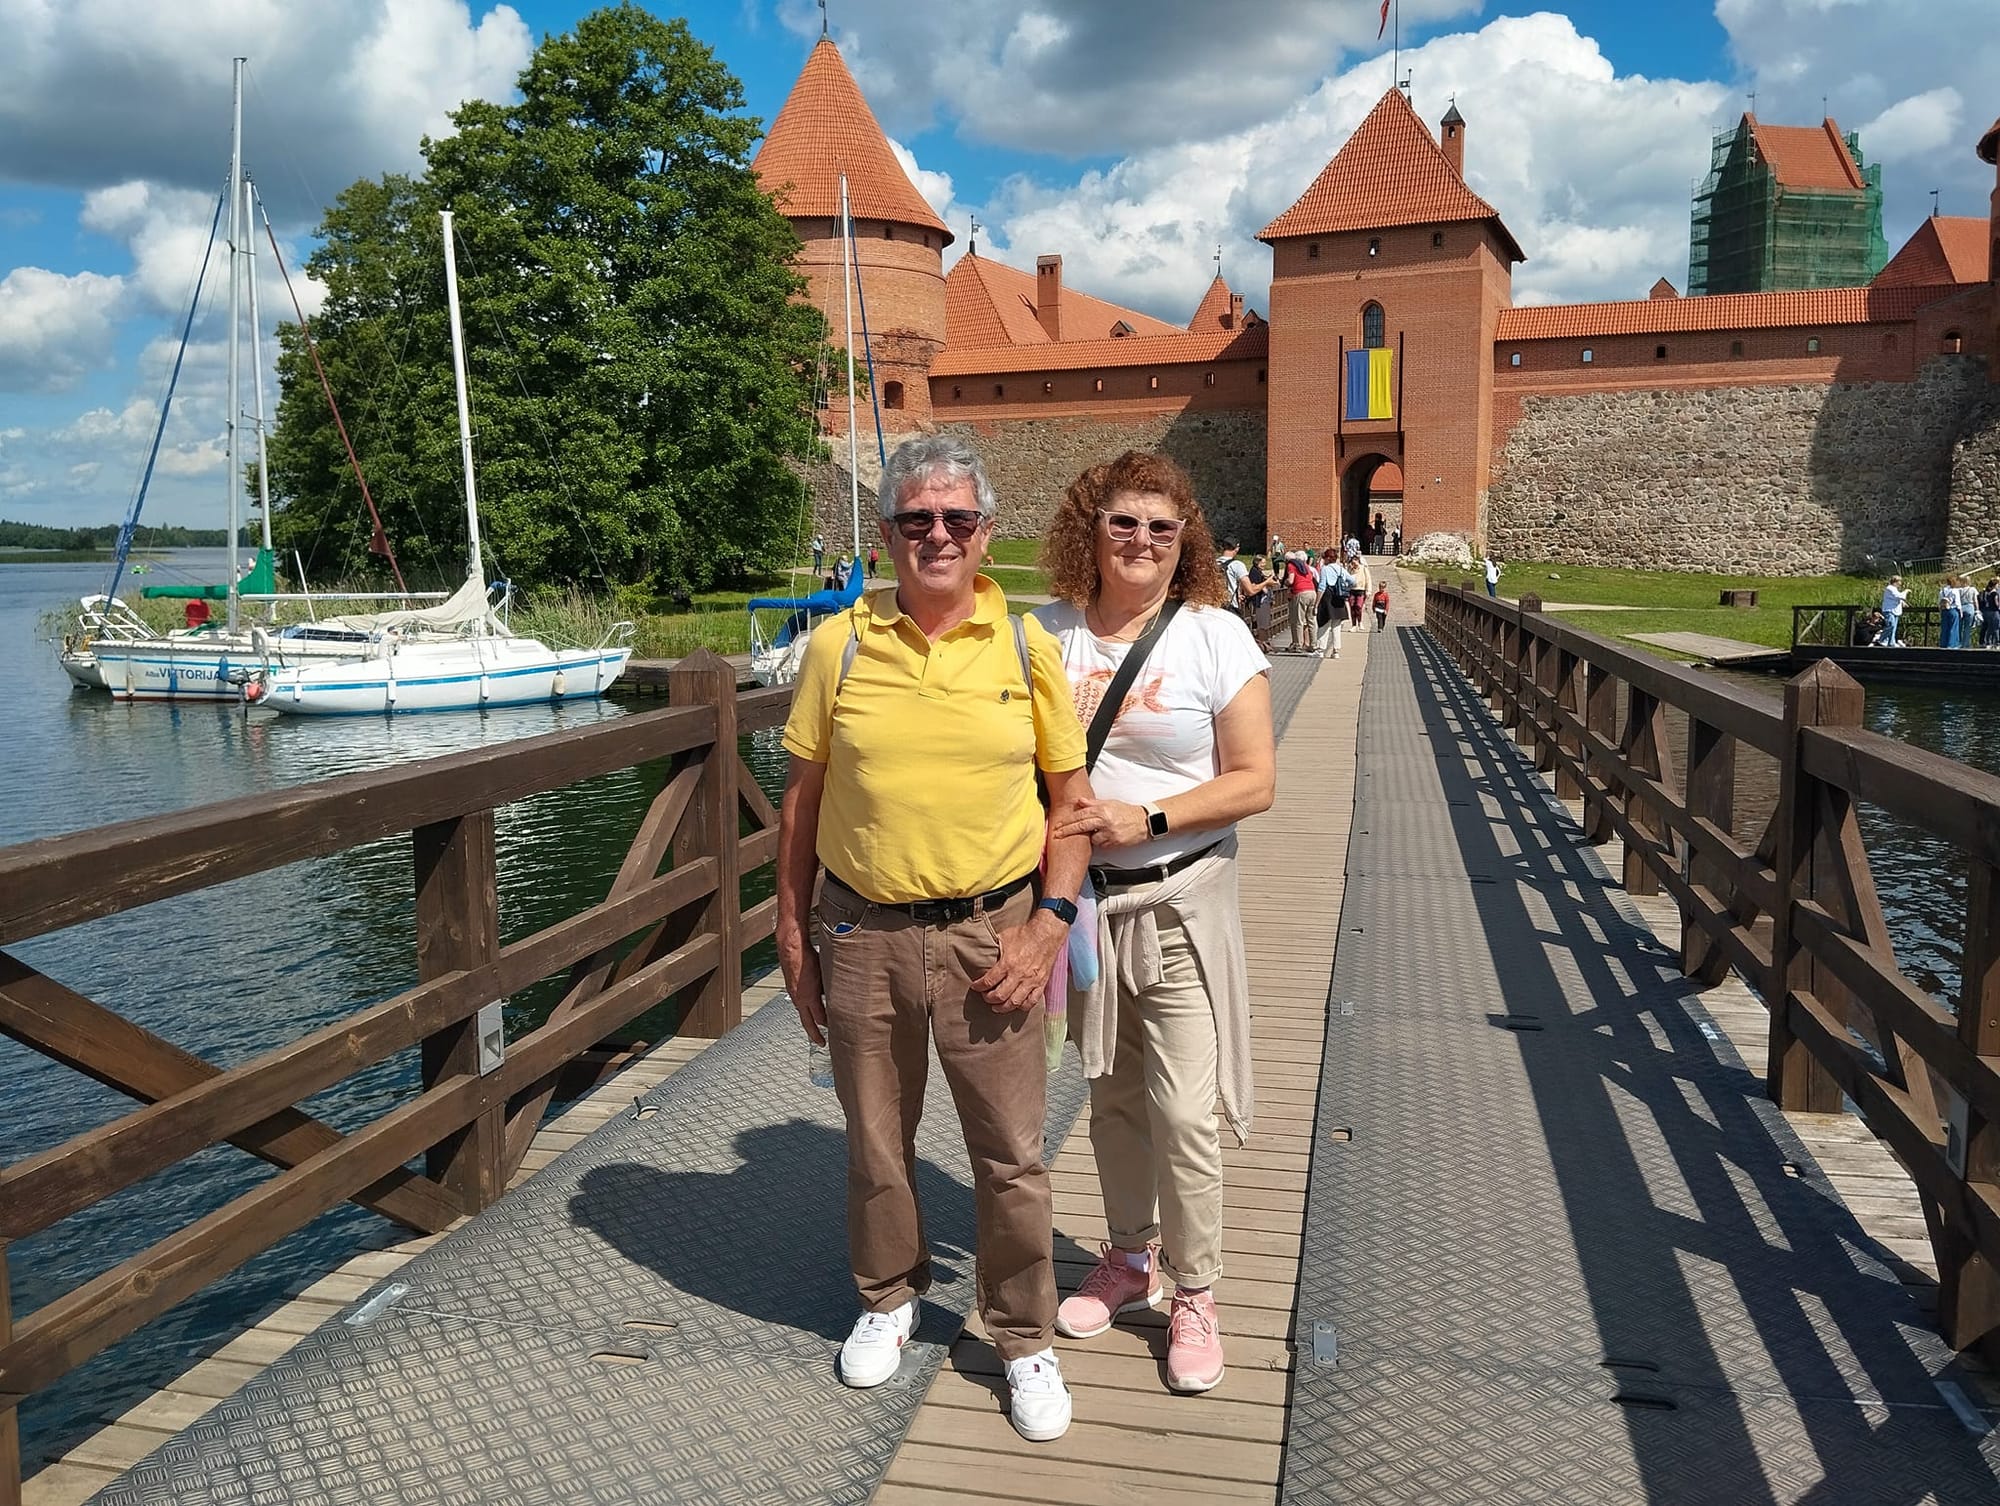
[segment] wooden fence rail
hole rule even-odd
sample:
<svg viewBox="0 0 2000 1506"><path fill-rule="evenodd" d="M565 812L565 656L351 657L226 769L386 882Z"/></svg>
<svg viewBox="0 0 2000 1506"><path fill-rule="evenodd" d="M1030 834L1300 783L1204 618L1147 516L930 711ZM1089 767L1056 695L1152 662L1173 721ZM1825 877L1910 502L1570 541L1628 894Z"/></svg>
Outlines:
<svg viewBox="0 0 2000 1506"><path fill-rule="evenodd" d="M775 859L777 814L737 752L737 734L780 724L790 702L789 688L738 694L733 667L704 651L670 672L669 707L568 731L0 850L0 945L407 831L413 843L418 984L225 1071L0 950L0 1033L136 1100L141 1107L0 1169L0 1506L20 1502L19 1404L111 1344L339 1203L349 1199L419 1232L434 1232L494 1201L521 1160L564 1071L648 1010L677 998L683 1032L718 1036L741 1019L742 952L773 933L774 902L741 908L739 876ZM664 757L671 767L603 901L511 943L499 939L494 813L500 805ZM258 1185L31 1313L11 1311L7 1247L211 1147L229 1142L279 1169ZM422 1061L417 1094L346 1134L295 1106L359 1071L413 1047ZM545 1022L507 1041L501 1002L534 983L566 973L569 985Z"/></svg>
<svg viewBox="0 0 2000 1506"><path fill-rule="evenodd" d="M1768 1092L1786 1109L1839 1111L1844 1095L1908 1170L1921 1198L1940 1275L1940 1324L1949 1343L2000 1358L2000 778L1864 730L1861 686L1825 660L1785 684L1782 707L1542 615L1539 598L1495 602L1468 588L1431 587L1426 594L1425 627L1556 780L1559 794L1581 797L1589 840L1623 839L1626 887L1636 892L1668 891L1682 915L1682 969L1713 982L1731 965L1757 990L1771 1014ZM1964 966L1953 1012L1903 974L1878 900L1856 813L1864 804L1932 834L1964 857L1969 873L1961 939ZM1760 833L1735 830L1736 752L1745 745L1776 760L1779 799ZM1686 748L1677 762L1663 715L1672 706L1687 716Z"/></svg>

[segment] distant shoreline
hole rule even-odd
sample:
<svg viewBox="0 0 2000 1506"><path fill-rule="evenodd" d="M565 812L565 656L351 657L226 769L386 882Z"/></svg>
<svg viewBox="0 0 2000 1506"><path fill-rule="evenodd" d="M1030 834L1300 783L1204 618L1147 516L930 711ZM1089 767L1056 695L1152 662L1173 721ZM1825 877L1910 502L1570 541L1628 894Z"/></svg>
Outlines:
<svg viewBox="0 0 2000 1506"><path fill-rule="evenodd" d="M115 556L114 550L64 550L0 549L0 565L12 564L81 563L109 563ZM142 560L155 560L167 558L173 551L165 549L134 553L130 558Z"/></svg>

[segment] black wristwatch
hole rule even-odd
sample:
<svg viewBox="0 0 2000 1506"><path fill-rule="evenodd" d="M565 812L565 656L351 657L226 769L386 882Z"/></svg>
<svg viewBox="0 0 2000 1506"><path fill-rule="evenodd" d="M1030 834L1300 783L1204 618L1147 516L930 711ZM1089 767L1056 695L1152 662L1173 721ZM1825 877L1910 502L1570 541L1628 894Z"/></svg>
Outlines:
<svg viewBox="0 0 2000 1506"><path fill-rule="evenodd" d="M1038 901L1035 908L1052 912L1066 925L1073 925L1077 919L1078 911L1076 904L1070 900L1054 896L1045 896Z"/></svg>
<svg viewBox="0 0 2000 1506"><path fill-rule="evenodd" d="M1168 818L1163 809L1156 805L1149 804L1144 807L1147 816L1149 837L1160 838L1166 836L1169 830Z"/></svg>

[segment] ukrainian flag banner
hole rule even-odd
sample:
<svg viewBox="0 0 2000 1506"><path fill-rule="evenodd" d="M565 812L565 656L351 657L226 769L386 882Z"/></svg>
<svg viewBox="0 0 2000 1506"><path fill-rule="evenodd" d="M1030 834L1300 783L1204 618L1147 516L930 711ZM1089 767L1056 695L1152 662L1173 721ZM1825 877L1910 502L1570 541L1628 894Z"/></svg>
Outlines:
<svg viewBox="0 0 2000 1506"><path fill-rule="evenodd" d="M1349 419L1388 419L1393 417L1393 351L1386 348L1352 349L1347 352L1346 387L1346 412Z"/></svg>

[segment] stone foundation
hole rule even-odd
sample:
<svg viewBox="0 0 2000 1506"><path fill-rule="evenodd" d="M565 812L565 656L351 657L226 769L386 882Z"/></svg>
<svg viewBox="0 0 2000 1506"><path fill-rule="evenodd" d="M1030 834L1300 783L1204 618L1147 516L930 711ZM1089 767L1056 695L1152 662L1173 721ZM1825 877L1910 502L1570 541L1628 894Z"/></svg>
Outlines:
<svg viewBox="0 0 2000 1506"><path fill-rule="evenodd" d="M1944 550L1953 562L1983 567L2000 558L2000 386L1994 386L1969 412L1951 452L1951 512Z"/></svg>
<svg viewBox="0 0 2000 1506"><path fill-rule="evenodd" d="M1785 574L1885 567L1891 561L1934 559L1945 551L1949 519L1975 505L1987 508L1984 538L2000 537L2000 432L1964 435L1969 414L1988 393L1983 362L1948 355L1928 361L1914 382L1591 392L1523 398L1521 415L1498 455L1486 505L1490 545L1500 556L1614 566Z"/></svg>

